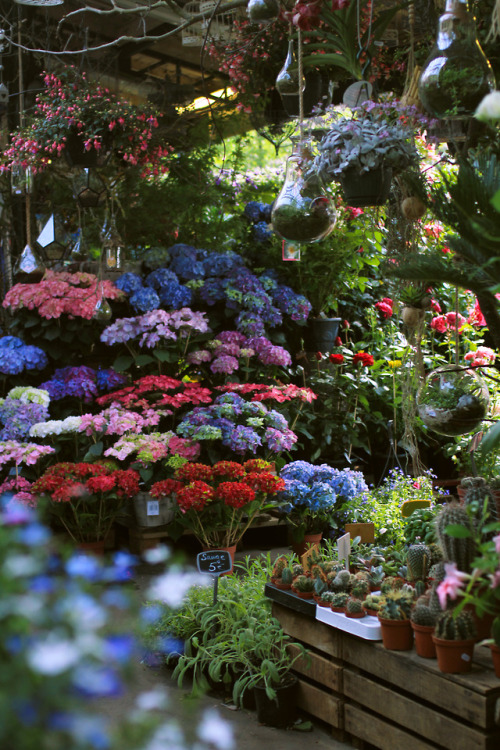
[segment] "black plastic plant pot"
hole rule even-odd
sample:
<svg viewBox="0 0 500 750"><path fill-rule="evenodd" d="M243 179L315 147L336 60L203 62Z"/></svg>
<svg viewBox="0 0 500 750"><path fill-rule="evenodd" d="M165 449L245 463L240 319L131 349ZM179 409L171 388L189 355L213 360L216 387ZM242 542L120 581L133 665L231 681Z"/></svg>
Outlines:
<svg viewBox="0 0 500 750"><path fill-rule="evenodd" d="M324 353L329 352L334 348L341 320L340 318L310 318L307 322L307 327L305 328L303 337L305 350Z"/></svg>
<svg viewBox="0 0 500 750"><path fill-rule="evenodd" d="M257 715L258 722L265 725L280 728L285 728L292 725L296 719L296 699L297 679L290 675L289 682L283 686L275 688L277 696L275 700L270 700L267 695L264 687L254 687L254 691Z"/></svg>
<svg viewBox="0 0 500 750"><path fill-rule="evenodd" d="M389 197L392 178L392 168L379 168L360 174L354 169L347 170L341 177L341 182L345 203L349 206L358 208L372 206L377 206L385 204Z"/></svg>

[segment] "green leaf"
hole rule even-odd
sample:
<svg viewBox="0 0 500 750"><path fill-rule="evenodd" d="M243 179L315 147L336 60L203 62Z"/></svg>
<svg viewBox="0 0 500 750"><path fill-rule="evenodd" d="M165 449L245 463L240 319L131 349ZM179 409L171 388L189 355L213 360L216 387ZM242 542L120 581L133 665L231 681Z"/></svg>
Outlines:
<svg viewBox="0 0 500 750"><path fill-rule="evenodd" d="M161 362L169 362L175 359L177 355L174 354L165 350L156 350L156 348L153 352L155 358Z"/></svg>
<svg viewBox="0 0 500 750"><path fill-rule="evenodd" d="M113 368L118 372L122 372L126 370L133 364L134 360L131 356L124 355L119 357L115 360L113 364Z"/></svg>
<svg viewBox="0 0 500 750"><path fill-rule="evenodd" d="M91 446L84 457L83 462L90 461L94 458L98 457L102 455L104 446L102 440Z"/></svg>
<svg viewBox="0 0 500 750"><path fill-rule="evenodd" d="M494 208L498 211L500 211L500 188L493 196L491 199L491 203Z"/></svg>
<svg viewBox="0 0 500 750"><path fill-rule="evenodd" d="M154 363L154 357L153 357L149 355L138 355L135 360L135 364L140 367L141 366L145 366L149 364Z"/></svg>

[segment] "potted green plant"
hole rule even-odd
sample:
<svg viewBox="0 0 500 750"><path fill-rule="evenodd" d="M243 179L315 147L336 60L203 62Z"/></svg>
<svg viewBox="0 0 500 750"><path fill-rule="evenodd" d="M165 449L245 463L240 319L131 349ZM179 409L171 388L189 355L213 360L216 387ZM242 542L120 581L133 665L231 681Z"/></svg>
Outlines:
<svg viewBox="0 0 500 750"><path fill-rule="evenodd" d="M464 610L458 613L451 610L446 610L436 620L433 641L435 645L439 669L445 673L462 673L471 671L476 631L472 613Z"/></svg>
<svg viewBox="0 0 500 750"><path fill-rule="evenodd" d="M427 285L408 285L403 288L399 294L399 300L402 306L401 317L404 324L411 328L416 328L424 318L426 310L430 308L431 298L427 290Z"/></svg>
<svg viewBox="0 0 500 750"><path fill-rule="evenodd" d="M335 110L331 111L332 118L318 145L318 154L313 161L313 167L325 183L339 181L343 187L345 201L349 206L360 207L374 205L382 205L388 198L392 177L396 174L418 163L418 155L412 139L412 132L409 126L403 124L395 118L388 117L386 110L370 101L353 110L352 115L339 115Z"/></svg>
<svg viewBox="0 0 500 750"><path fill-rule="evenodd" d="M378 613L378 617L381 625L382 637L384 647L390 650L411 650L413 643L413 634L410 622L410 614L414 601L414 591L409 587L405 587L400 589L386 592L381 598Z"/></svg>
<svg viewBox="0 0 500 750"><path fill-rule="evenodd" d="M419 656L423 658L435 658L436 654L436 650L434 642L432 639L436 620L436 615L428 604L421 603L417 603L413 609L410 616L411 625L414 633L416 651Z"/></svg>
<svg viewBox="0 0 500 750"><path fill-rule="evenodd" d="M239 705L242 694L246 691L253 690L255 694L258 721L269 726L283 727L290 726L295 719L295 693L297 680L291 669L297 660L307 658L307 651L301 643L292 643L289 637L285 635L278 621L274 618L256 620L252 627L237 632L234 643L244 669L234 684L233 693L234 702ZM288 646L293 646L295 654L291 657Z"/></svg>

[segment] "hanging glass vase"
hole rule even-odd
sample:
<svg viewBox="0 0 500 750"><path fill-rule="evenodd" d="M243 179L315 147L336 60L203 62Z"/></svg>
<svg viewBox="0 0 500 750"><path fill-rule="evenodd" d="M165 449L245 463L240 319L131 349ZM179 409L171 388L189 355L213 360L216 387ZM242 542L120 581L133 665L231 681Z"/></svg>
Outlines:
<svg viewBox="0 0 500 750"><path fill-rule="evenodd" d="M273 229L283 239L294 242L312 243L323 239L334 229L336 218L336 211L324 188L319 177L312 169L313 156L311 142L292 138L294 142L292 153L287 162L285 182L275 201L271 216Z"/></svg>
<svg viewBox="0 0 500 750"><path fill-rule="evenodd" d="M477 373L470 369L454 366L438 368L429 374L417 394L418 415L429 429L442 435L451 436L466 434L477 430L486 416L489 403L489 394L487 386Z"/></svg>
<svg viewBox="0 0 500 750"><path fill-rule="evenodd" d="M288 53L285 62L276 79L275 86L281 96L292 95L298 95L301 87L303 92L305 88L305 80L303 75L300 82L299 77L298 65L294 49L294 42L290 38L288 45Z"/></svg>
<svg viewBox="0 0 500 750"><path fill-rule="evenodd" d="M249 0L247 7L247 14L251 22L258 23L267 22L278 18L280 11L280 6L278 0Z"/></svg>
<svg viewBox="0 0 500 750"><path fill-rule="evenodd" d="M104 253L104 263L107 270L120 270L123 262L123 241L117 229L114 213L108 221L107 217L101 233L101 237Z"/></svg>
<svg viewBox="0 0 500 750"><path fill-rule="evenodd" d="M419 80L418 88L420 99L426 111L438 118L445 118L471 116L482 98L495 88L495 78L491 67L478 41L474 16L469 12L467 0L447 0L444 14L439 17L438 25L437 40L425 64Z"/></svg>

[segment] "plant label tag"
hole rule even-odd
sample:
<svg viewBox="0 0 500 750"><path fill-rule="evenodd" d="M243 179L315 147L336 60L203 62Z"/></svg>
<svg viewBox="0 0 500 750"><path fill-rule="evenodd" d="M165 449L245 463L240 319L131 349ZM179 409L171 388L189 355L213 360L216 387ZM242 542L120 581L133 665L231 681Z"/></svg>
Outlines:
<svg viewBox="0 0 500 750"><path fill-rule="evenodd" d="M337 540L338 556L339 561L341 560L345 560L346 568L347 570L349 567L350 541L350 533L346 533Z"/></svg>
<svg viewBox="0 0 500 750"><path fill-rule="evenodd" d="M202 552L197 555L197 563L198 571L202 573L208 573L216 577L232 571L232 560L230 552L226 550L210 550Z"/></svg>
<svg viewBox="0 0 500 750"><path fill-rule="evenodd" d="M148 500L147 503L147 515L150 516L158 516L160 512L159 507L159 501L157 500Z"/></svg>
<svg viewBox="0 0 500 750"><path fill-rule="evenodd" d="M295 242L283 240L282 245L282 261L300 261L300 246Z"/></svg>
<svg viewBox="0 0 500 750"><path fill-rule="evenodd" d="M301 563L305 571L306 570L310 570L318 553L320 547L319 543L316 543L311 546L307 550L301 557Z"/></svg>

